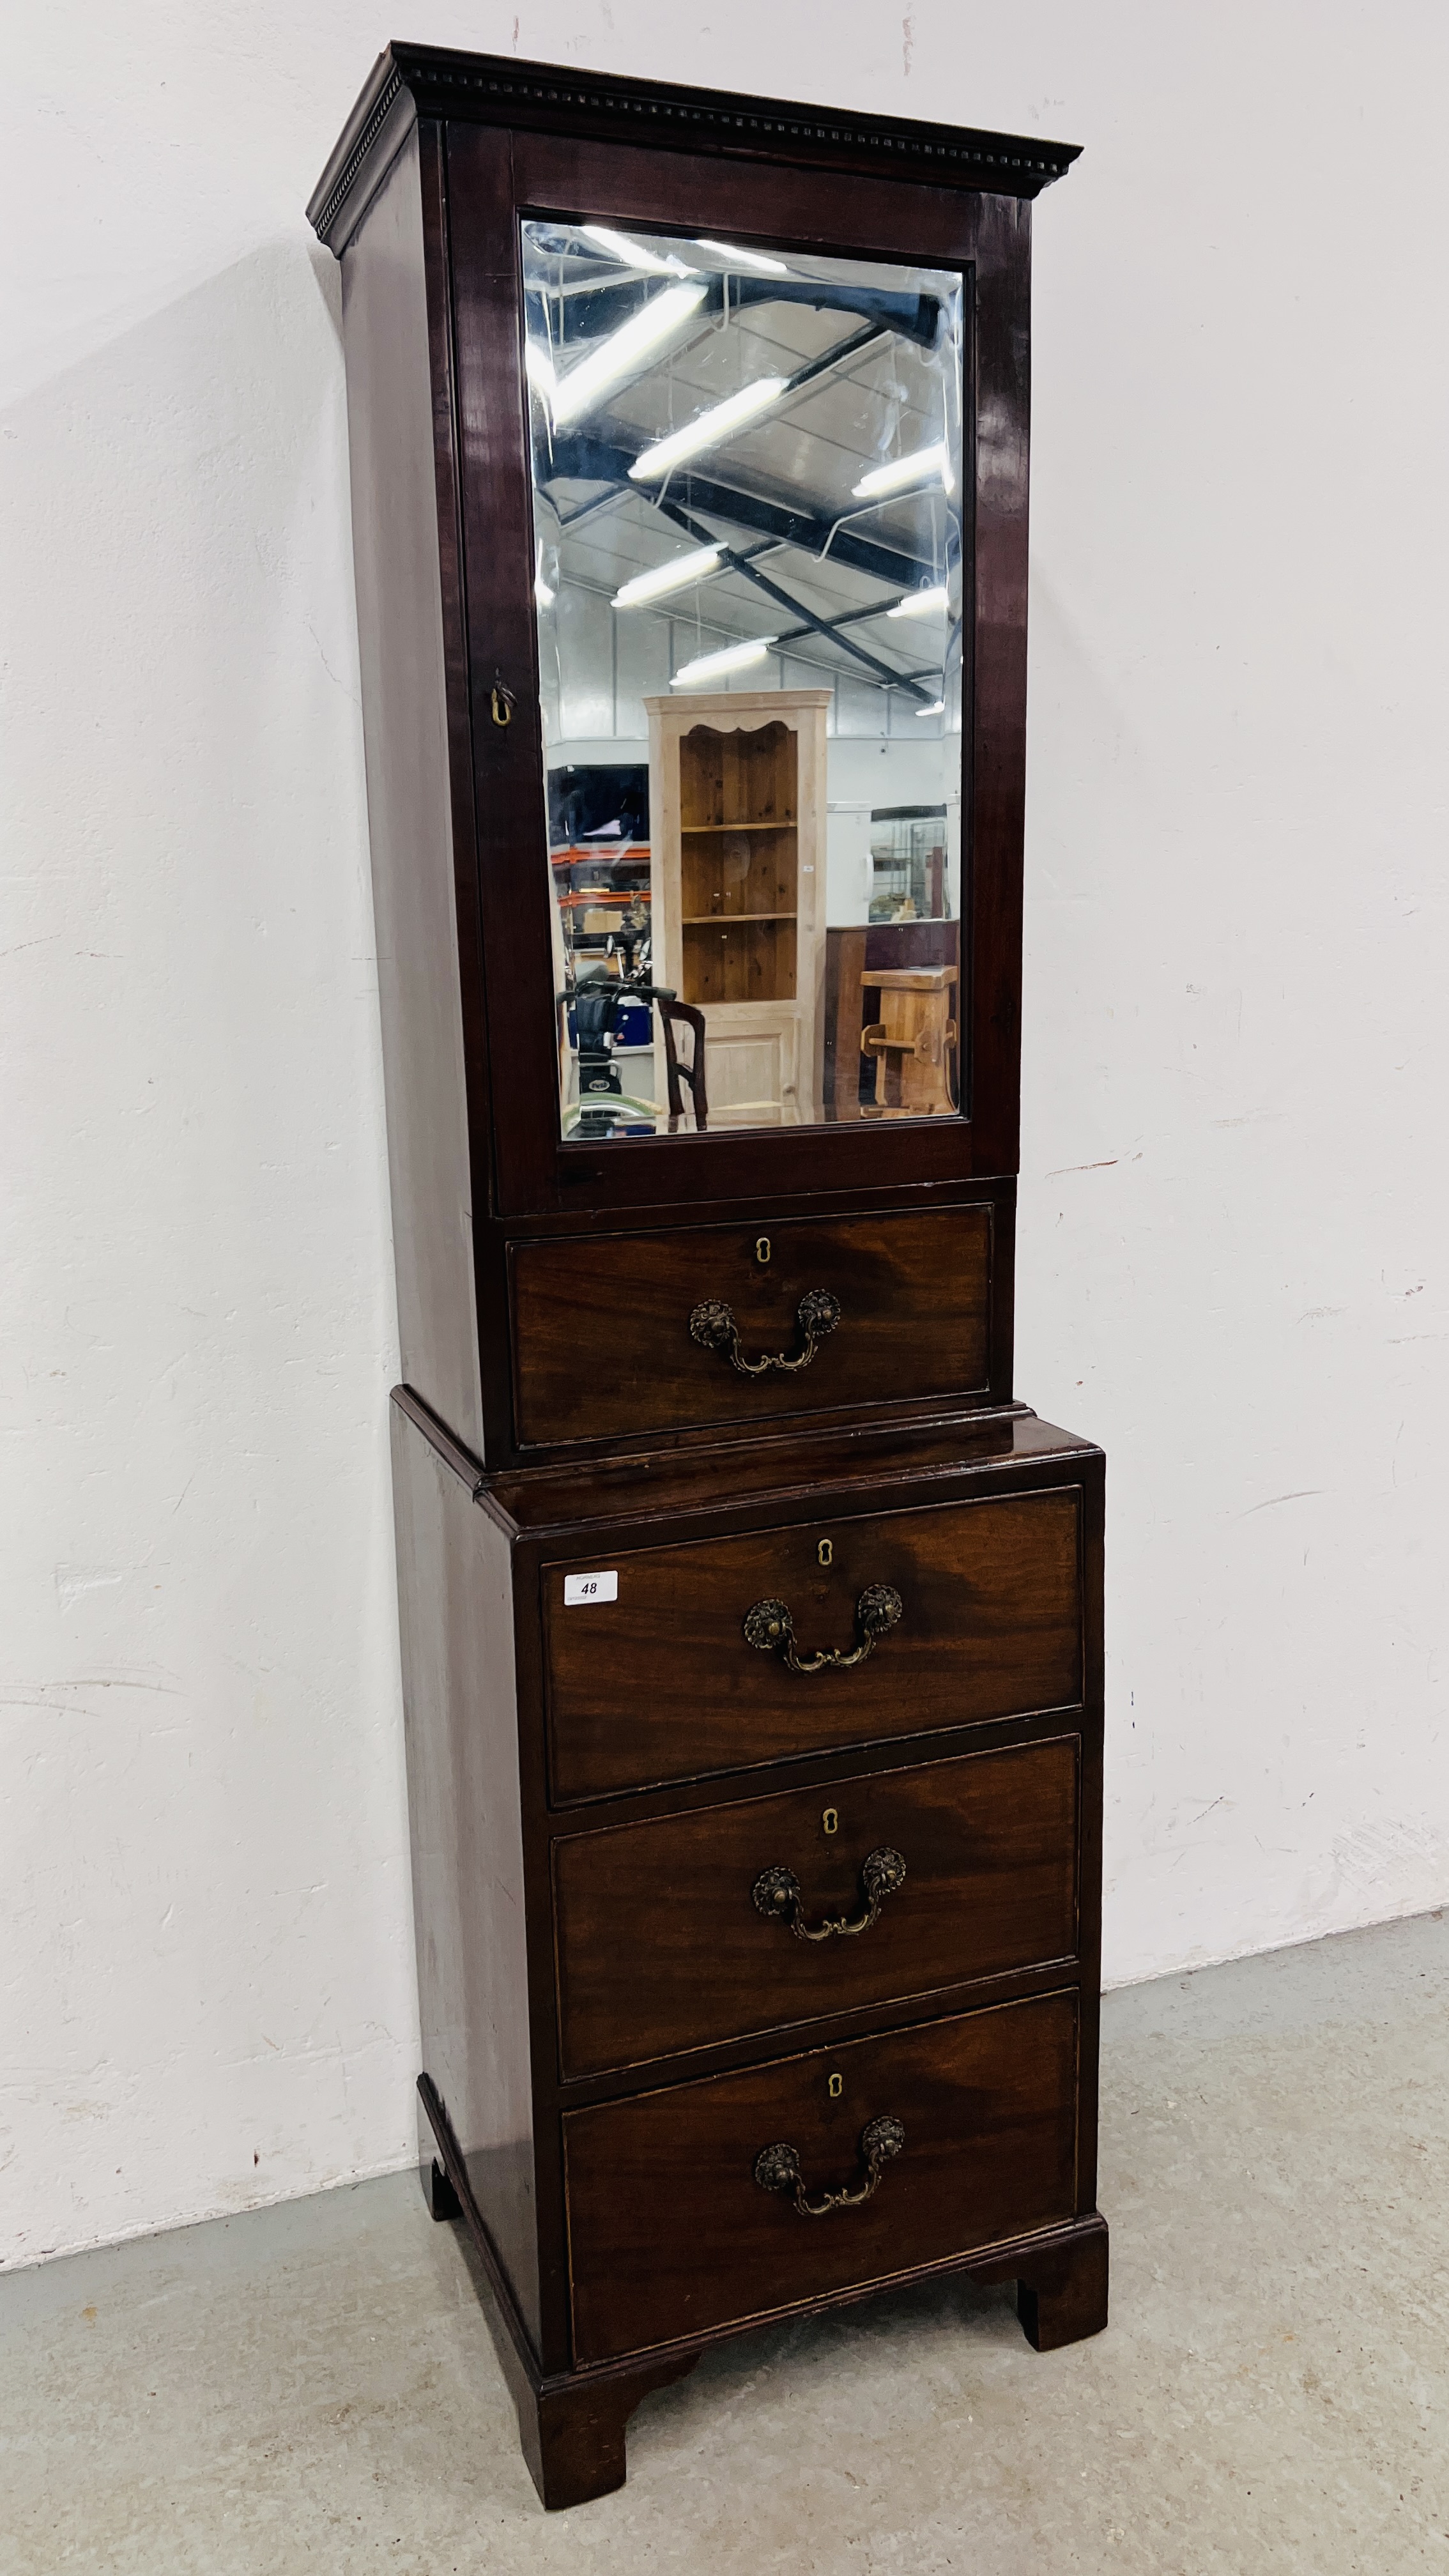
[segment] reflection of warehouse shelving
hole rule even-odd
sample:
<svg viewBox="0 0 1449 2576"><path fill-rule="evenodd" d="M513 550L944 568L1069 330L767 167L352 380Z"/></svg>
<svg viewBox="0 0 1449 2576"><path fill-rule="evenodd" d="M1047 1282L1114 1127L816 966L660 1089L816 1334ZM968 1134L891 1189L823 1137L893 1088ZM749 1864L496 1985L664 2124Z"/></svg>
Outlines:
<svg viewBox="0 0 1449 2576"><path fill-rule="evenodd" d="M650 850L647 843L636 843L602 857L598 850L574 846L551 853L568 981L605 971L647 972L651 930ZM620 1002L613 1037L612 1055L624 1094L654 1111L654 1031L651 1005L626 999ZM566 1005L565 1024L569 1066L565 1089L567 1103L579 1098L578 1039L573 1002ZM635 1123L629 1132L652 1132L652 1116L641 1129Z"/></svg>
<svg viewBox="0 0 1449 2576"><path fill-rule="evenodd" d="M566 963L583 969L599 963L609 952L609 941L637 952L647 947L651 922L650 849L648 842L613 843L606 852L575 843L550 852Z"/></svg>
<svg viewBox="0 0 1449 2576"><path fill-rule="evenodd" d="M580 1082L577 1013L572 996L574 984L605 976L625 984L648 979L652 950L652 898L647 767L641 763L560 763L548 775L550 857L557 942L560 1063L567 1128L578 1113ZM618 1132L651 1133L658 1113L653 1100L655 1033L652 1005L622 995L611 1025L608 1057L618 1082L621 1115Z"/></svg>

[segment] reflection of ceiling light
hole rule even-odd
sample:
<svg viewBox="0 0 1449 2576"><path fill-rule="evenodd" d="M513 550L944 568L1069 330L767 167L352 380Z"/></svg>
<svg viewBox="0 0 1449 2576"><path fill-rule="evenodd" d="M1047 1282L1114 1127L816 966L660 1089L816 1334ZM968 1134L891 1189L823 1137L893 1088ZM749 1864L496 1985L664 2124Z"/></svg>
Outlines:
<svg viewBox="0 0 1449 2576"><path fill-rule="evenodd" d="M556 595L555 591L546 581L540 571L536 577L534 587L535 600L539 608L545 610L553 604Z"/></svg>
<svg viewBox="0 0 1449 2576"><path fill-rule="evenodd" d="M675 673L672 686L681 686L747 667L765 658L777 638L771 636L742 643L697 658L682 667Z"/></svg>
<svg viewBox="0 0 1449 2576"><path fill-rule="evenodd" d="M605 392L640 371L643 360L689 320L708 292L702 283L675 285L651 297L638 312L568 371L548 395L555 425L566 426L593 408ZM547 385L530 365L530 376L548 393Z"/></svg>
<svg viewBox="0 0 1449 2576"><path fill-rule="evenodd" d="M888 619L904 619L919 618L946 611L948 607L948 590L943 584L918 590L906 596L886 612Z"/></svg>
<svg viewBox="0 0 1449 2576"><path fill-rule="evenodd" d="M629 469L630 478L639 481L658 479L669 472L677 463L719 442L773 404L784 391L787 379L777 377L762 379L702 413L691 423L644 450ZM695 292L681 289L670 292Z"/></svg>
<svg viewBox="0 0 1449 2576"><path fill-rule="evenodd" d="M853 488L854 498L871 498L896 491L937 476L948 495L954 492L955 484L947 449L944 443L937 443L911 455L890 461L867 472Z"/></svg>
<svg viewBox="0 0 1449 2576"><path fill-rule="evenodd" d="M557 378L551 359L541 343L528 339L525 349L525 370L529 381L551 406L556 392Z"/></svg>
<svg viewBox="0 0 1449 2576"><path fill-rule="evenodd" d="M717 253L732 262L759 273L784 276L790 273L785 263L779 260L739 246L701 237L697 247Z"/></svg>
<svg viewBox="0 0 1449 2576"><path fill-rule="evenodd" d="M944 700L938 700L930 705L916 708L914 712L918 718L935 716L945 712Z"/></svg>
<svg viewBox="0 0 1449 2576"><path fill-rule="evenodd" d="M582 225L579 230L591 241L628 266L654 274L667 274L679 277L688 277L696 274L674 255L660 257L621 234L606 227L594 225Z"/></svg>
<svg viewBox="0 0 1449 2576"><path fill-rule="evenodd" d="M720 566L722 551L717 545L692 551L626 580L610 603L617 609L640 605L680 588L704 580Z"/></svg>

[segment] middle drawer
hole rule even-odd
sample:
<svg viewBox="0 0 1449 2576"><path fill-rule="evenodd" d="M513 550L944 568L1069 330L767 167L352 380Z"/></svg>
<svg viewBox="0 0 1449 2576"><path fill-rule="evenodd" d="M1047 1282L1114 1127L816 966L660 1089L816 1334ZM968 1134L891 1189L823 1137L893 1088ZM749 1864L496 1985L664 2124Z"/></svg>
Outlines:
<svg viewBox="0 0 1449 2576"><path fill-rule="evenodd" d="M1076 1953L1079 1739L1074 1736L847 1779L830 1785L563 1837L554 1843L553 1868L561 2069L566 2078L610 2071L844 2011L925 1995L976 1978L1069 1960Z"/></svg>

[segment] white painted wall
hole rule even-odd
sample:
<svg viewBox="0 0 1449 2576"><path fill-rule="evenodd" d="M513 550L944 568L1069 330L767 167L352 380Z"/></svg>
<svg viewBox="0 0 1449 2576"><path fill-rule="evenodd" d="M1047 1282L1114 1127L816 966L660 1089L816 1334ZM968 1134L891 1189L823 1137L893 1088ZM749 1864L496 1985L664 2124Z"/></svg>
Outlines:
<svg viewBox="0 0 1449 2576"><path fill-rule="evenodd" d="M5 1159L0 1804L0 2258L13 2260L296 2192L410 2158L415 2030L383 1411L394 1355L334 280L300 207L388 21L341 0L158 0L144 11L60 0L10 31L0 153L14 262L5 330ZM1445 575L1445 219L1437 153L1449 20L1421 5L975 6L928 0L899 12L802 4L434 0L402 33L1068 136L1088 153L1038 215L1035 565L1019 1384L1111 1450L1108 1974L1119 1979L1431 1905L1449 1897L1449 1753L1442 1729L1446 1264Z"/></svg>

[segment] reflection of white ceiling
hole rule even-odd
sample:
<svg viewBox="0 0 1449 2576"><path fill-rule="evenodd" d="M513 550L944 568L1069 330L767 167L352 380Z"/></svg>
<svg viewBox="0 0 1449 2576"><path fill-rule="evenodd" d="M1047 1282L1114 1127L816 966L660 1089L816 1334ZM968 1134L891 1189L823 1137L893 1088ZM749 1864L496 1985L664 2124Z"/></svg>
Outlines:
<svg viewBox="0 0 1449 2576"><path fill-rule="evenodd" d="M948 327L931 351L891 329L791 393L744 429L677 468L657 493L626 480L628 465L640 450L762 377L788 378L857 338L869 324L860 310L771 301L738 308L728 287L726 314L716 308L553 440L547 405L537 397L533 415L538 539L557 552L558 582L611 598L627 579L718 539L751 559L790 601L826 620L870 609L842 631L880 667L872 671L840 638L808 631L789 646L791 656L876 688L894 673L935 699L954 654L951 617L886 621L905 589L948 583L957 615L960 597L959 489L954 506L937 480L866 509L853 494L865 471L944 439L960 454L959 344ZM608 335L590 327L602 311L613 329L628 310L631 272L574 230L556 226L527 254L530 282L547 291L547 307L530 303L530 328L547 327L560 372ZM618 615L623 619L685 618L705 649L735 637L790 634L807 623L746 575L727 568L704 583ZM950 276L791 258L791 274L837 285L864 281L882 293L936 294L946 305L961 283ZM722 258L687 242L640 236L644 249L696 263L701 274L728 274ZM789 510L801 523L793 541L780 542L750 520L750 500ZM836 543L868 539L880 556L870 567L838 559ZM640 296L660 289L634 269ZM582 460L588 471L568 478L560 468Z"/></svg>

